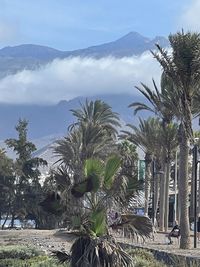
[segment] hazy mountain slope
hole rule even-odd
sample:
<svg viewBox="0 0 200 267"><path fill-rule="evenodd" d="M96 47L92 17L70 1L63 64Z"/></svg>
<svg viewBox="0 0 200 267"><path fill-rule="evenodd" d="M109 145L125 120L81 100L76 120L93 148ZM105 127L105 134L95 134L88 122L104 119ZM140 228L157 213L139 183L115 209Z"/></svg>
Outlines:
<svg viewBox="0 0 200 267"><path fill-rule="evenodd" d="M29 135L31 139L41 138L41 137L45 136L61 134L66 134L68 126L72 123L74 119L71 114L70 110L78 107L80 102L84 102L86 98L84 97L79 97L68 101L62 101L56 105L47 106L27 105L16 105L0 104L0 140L15 136L15 132L16 132L14 128L19 118L26 118L29 122ZM132 95L120 94L122 95L105 95L93 97L89 97L88 99L101 99L110 104L115 112L118 112L122 120L126 122L134 121L138 118L133 116L133 112L128 106L131 102L136 101L142 101L141 97L138 96L136 97ZM147 113L143 113L142 117L143 116L147 116Z"/></svg>
<svg viewBox="0 0 200 267"><path fill-rule="evenodd" d="M163 37L157 37L152 40L139 34L135 32L130 32L130 33L115 41L108 43L83 49L72 51L60 51L52 48L39 45L28 44L18 45L20 46L7 47L0 49L0 79L7 75L12 74L24 69L29 69L31 70L36 69L40 66L49 62L56 58L62 58L78 56L83 57L92 57L99 58L108 56L121 57L136 55L138 55L144 52L155 48L155 43L159 43L161 46L166 47L168 43L167 39Z"/></svg>

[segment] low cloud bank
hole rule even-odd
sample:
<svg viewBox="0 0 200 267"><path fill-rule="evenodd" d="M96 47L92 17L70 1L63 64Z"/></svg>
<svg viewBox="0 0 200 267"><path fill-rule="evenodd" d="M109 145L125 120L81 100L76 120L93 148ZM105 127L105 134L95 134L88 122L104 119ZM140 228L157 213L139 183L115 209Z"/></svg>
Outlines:
<svg viewBox="0 0 200 267"><path fill-rule="evenodd" d="M60 60L55 60L39 69L34 71L25 70L13 75L7 76L0 81L0 102L9 103L24 103L29 104L33 103L40 104L54 104L64 99L69 100L77 96L90 96L99 94L126 93L136 94L134 86L139 84L141 81L152 87L152 76L159 84L161 69L159 65L149 52L137 57L130 57L118 59L110 57L98 59L77 57Z"/></svg>

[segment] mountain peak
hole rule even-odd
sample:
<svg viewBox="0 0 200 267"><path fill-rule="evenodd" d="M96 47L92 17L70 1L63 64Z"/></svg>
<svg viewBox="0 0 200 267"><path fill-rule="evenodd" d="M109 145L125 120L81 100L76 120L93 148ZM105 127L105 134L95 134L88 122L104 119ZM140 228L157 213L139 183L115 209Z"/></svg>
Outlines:
<svg viewBox="0 0 200 267"><path fill-rule="evenodd" d="M149 42L150 40L149 38L145 37L139 33L134 31L132 31L122 37L115 42L135 42L133 43L140 42Z"/></svg>

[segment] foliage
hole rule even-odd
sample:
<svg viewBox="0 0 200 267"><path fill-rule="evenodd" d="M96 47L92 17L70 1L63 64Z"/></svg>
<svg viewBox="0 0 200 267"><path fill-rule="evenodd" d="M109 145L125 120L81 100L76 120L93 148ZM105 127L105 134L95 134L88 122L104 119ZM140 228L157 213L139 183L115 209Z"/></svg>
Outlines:
<svg viewBox="0 0 200 267"><path fill-rule="evenodd" d="M14 245L16 246L1 246L0 251L0 267L51 267L59 267L62 266L58 264L58 262L47 256L42 252L32 247L18 246Z"/></svg>
<svg viewBox="0 0 200 267"><path fill-rule="evenodd" d="M136 267L166 267L166 265L164 263L157 261L154 257L152 253L144 249L132 249L127 252L131 255L132 259L133 257L134 265Z"/></svg>
<svg viewBox="0 0 200 267"><path fill-rule="evenodd" d="M36 249L31 247L19 246L1 246L0 249L0 259L15 258L24 259L28 259L43 254Z"/></svg>
<svg viewBox="0 0 200 267"><path fill-rule="evenodd" d="M18 138L7 139L6 142L7 146L12 149L16 154L16 160L13 162L5 156L1 155L2 159L0 168L0 184L2 184L4 189L1 193L7 202L7 206L2 211L2 204L0 211L7 217L9 214L11 217L11 227L13 227L15 218L21 220L28 219L35 220L37 227L40 223L42 218L43 222L45 217L42 213L42 209L38 206L44 194L43 189L40 183L40 172L39 168L43 166L47 165L47 162L41 158L35 157L34 158L33 153L36 149L35 145L32 142L28 141L27 134L28 121L20 119L16 127L18 134ZM1 202L1 195L0 197L0 204ZM2 170L2 177L1 175Z"/></svg>

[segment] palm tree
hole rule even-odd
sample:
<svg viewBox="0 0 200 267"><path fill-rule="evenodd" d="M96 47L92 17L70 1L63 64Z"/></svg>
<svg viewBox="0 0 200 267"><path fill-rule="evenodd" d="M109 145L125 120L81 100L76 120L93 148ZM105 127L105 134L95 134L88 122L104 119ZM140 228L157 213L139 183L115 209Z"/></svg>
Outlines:
<svg viewBox="0 0 200 267"><path fill-rule="evenodd" d="M59 140L54 148L54 153L59 157L58 162L63 165L68 174L71 178L72 184L79 182L83 179L83 166L86 159L93 157L103 159L109 154L117 150L116 139L117 129L120 125L118 115L112 111L111 107L102 101L98 100L88 102L86 99L85 105L81 104L81 108L76 110L71 110L76 120L69 128L69 132L68 136L61 140ZM77 214L81 213L81 203L82 199L78 199L74 198L74 203L77 208Z"/></svg>
<svg viewBox="0 0 200 267"><path fill-rule="evenodd" d="M126 134L122 136L138 146L144 151L145 155L145 165L146 163L145 172L145 212L144 210L146 217L148 214L149 201L150 191L151 169L151 163L153 159L155 156L156 149L158 146L158 139L160 124L159 120L154 118L149 118L148 120L144 120L140 119L140 122L138 127L128 124L128 125L131 129L134 132L127 131L123 131L124 134Z"/></svg>
<svg viewBox="0 0 200 267"><path fill-rule="evenodd" d="M80 124L85 123L90 123L93 125L98 125L109 134L112 136L116 136L117 132L117 127L120 127L119 118L118 114L112 111L111 107L103 101L99 100L91 101L89 103L87 99L85 103L85 105L81 104L81 109L71 110L73 115L76 117L77 121L69 127L70 129L77 125L80 126Z"/></svg>
<svg viewBox="0 0 200 267"><path fill-rule="evenodd" d="M161 142L164 144L162 145L165 155L166 164L165 189L165 193L164 210L164 220L165 232L167 232L168 228L169 208L169 189L171 170L171 165L173 157L177 149L178 145L178 137L177 139L178 131L178 125L174 123L170 123L165 126L165 130L164 128L161 128ZM162 208L164 207L160 207L160 209Z"/></svg>
<svg viewBox="0 0 200 267"><path fill-rule="evenodd" d="M199 94L200 72L200 35L196 33L185 33L183 32L168 36L172 50L172 53L170 54L157 45L158 53L152 53L161 65L166 75L172 82L174 95L178 95L178 99L174 98L170 99L170 105L174 107L174 114L179 122L179 135L180 157L180 168L181 186L179 187L179 191L181 202L181 214L180 218L181 238L180 247L185 249L190 247L190 237L189 226L188 205L188 163L189 147L190 141L193 141L192 120L193 105L195 98L194 96Z"/></svg>
<svg viewBox="0 0 200 267"><path fill-rule="evenodd" d="M56 254L61 261L69 260L72 267L79 266L87 266L85 265L96 267L110 266L117 267L132 266L132 259L116 242L108 233L107 214L107 203L108 199L114 199L113 190L112 190L118 176L120 169L121 161L119 157L115 155L108 157L105 163L96 159L90 159L86 160L84 168L84 174L85 178L80 182L76 184L72 187L71 192L76 198L80 198L85 197L88 212L86 214L82 223L82 231L76 233L77 238L73 244L71 250L71 256L69 256L60 252L56 252ZM133 224L131 228L134 233L142 236L144 235L149 236L152 228L148 218L141 217L143 218L132 220ZM144 222L144 228L141 228L141 222ZM124 219L120 222L124 225ZM128 224L127 217L126 219L126 224Z"/></svg>
<svg viewBox="0 0 200 267"><path fill-rule="evenodd" d="M67 166L74 175L77 182L82 175L81 169L77 174L78 169L82 168L84 161L89 158L94 157L103 158L117 147L115 145L117 131L117 127L120 126L118 114L112 111L111 107L102 101L98 100L88 102L87 99L85 105L81 104L81 109L71 110L77 121L69 127L70 130L68 136L63 139L58 141L54 149L56 155L60 157L59 161Z"/></svg>
<svg viewBox="0 0 200 267"><path fill-rule="evenodd" d="M149 111L153 113L157 116L163 120L161 124L163 129L163 133L165 134L167 126L172 120L174 116L174 107L170 105L170 99L178 99L176 95L174 94L172 81L163 73L161 79L161 92L158 88L154 80L153 81L153 90L146 85L141 82L141 87L136 86L136 89L147 99L149 103L147 104L140 102L134 102L128 106L134 108L134 114L137 114L138 111L143 110ZM160 177L160 194L159 225L160 231L164 231L164 225L165 207L166 191L166 176L167 169L166 162L166 156L165 149L162 148L160 157L161 161L159 165ZM161 142L165 145L165 140ZM161 137L162 140L162 134Z"/></svg>

